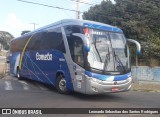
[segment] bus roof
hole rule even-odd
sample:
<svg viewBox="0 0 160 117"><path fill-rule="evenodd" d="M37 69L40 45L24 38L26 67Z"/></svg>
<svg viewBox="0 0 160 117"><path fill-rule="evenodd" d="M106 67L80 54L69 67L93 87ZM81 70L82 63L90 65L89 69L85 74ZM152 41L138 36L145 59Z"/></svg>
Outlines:
<svg viewBox="0 0 160 117"><path fill-rule="evenodd" d="M119 32L122 33L123 32L120 28L106 24L98 22L86 20L82 20L72 19L68 19L64 20L61 20L61 22L65 25L69 24L74 25L80 25L85 27L97 29L109 31L115 32Z"/></svg>
<svg viewBox="0 0 160 117"><path fill-rule="evenodd" d="M50 24L41 28L37 29L34 31L24 34L23 36L26 36L32 34L36 32L38 32L42 30L46 30L45 29L61 25L61 26L70 25L78 25L86 27L91 28L102 30L114 32L118 32L121 33L123 32L120 28L106 24L93 21L86 20L70 19L63 19L65 20L61 20L57 22ZM16 39L18 39L17 37Z"/></svg>

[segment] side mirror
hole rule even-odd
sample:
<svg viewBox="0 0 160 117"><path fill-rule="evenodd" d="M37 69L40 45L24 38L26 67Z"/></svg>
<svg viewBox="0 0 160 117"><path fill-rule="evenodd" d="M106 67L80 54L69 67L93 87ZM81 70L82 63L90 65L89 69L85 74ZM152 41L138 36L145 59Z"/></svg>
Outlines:
<svg viewBox="0 0 160 117"><path fill-rule="evenodd" d="M71 35L79 37L83 40L81 41L83 41L85 50L88 52L90 51L90 46L89 42L88 37L83 34L78 33L74 33Z"/></svg>
<svg viewBox="0 0 160 117"><path fill-rule="evenodd" d="M135 40L131 39L127 39L127 41L132 43L136 44L137 49L137 53L138 55L141 54L141 46L139 42Z"/></svg>

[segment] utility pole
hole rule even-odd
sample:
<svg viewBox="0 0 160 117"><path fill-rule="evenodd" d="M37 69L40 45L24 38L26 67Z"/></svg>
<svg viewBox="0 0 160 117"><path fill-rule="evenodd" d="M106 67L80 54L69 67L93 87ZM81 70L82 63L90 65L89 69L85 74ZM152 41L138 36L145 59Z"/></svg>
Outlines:
<svg viewBox="0 0 160 117"><path fill-rule="evenodd" d="M36 23L31 23L29 24L33 24L33 28L35 31L36 25L39 25Z"/></svg>
<svg viewBox="0 0 160 117"><path fill-rule="evenodd" d="M79 6L79 1L81 0L77 0L76 3L76 12L77 10L76 14L76 18L79 19L80 19L80 15Z"/></svg>

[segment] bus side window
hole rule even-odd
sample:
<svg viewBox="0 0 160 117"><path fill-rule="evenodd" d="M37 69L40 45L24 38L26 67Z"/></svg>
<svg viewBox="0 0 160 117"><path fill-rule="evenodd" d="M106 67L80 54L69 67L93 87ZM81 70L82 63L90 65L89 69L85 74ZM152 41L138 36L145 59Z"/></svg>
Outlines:
<svg viewBox="0 0 160 117"><path fill-rule="evenodd" d="M84 67L84 57L83 54L84 56L83 49L83 43L81 38L79 37L73 36L69 36L71 37L67 37L70 51L72 59L74 62L83 67Z"/></svg>
<svg viewBox="0 0 160 117"><path fill-rule="evenodd" d="M22 37L18 39L11 41L12 45L11 43L11 52L21 52L23 49L28 40L28 38L31 36L24 36L26 37Z"/></svg>
<svg viewBox="0 0 160 117"><path fill-rule="evenodd" d="M83 46L83 42L81 38L76 36L71 35L74 33L79 33L83 34L83 31L81 27L79 26L74 25L70 26L71 25L67 26L64 27L67 38L68 43L69 47L72 60L76 63L82 67L84 67L84 55Z"/></svg>
<svg viewBox="0 0 160 117"><path fill-rule="evenodd" d="M65 49L64 43L62 35L61 28L55 28L57 29L49 30L49 31L44 33L42 37L43 41L43 45L44 49L56 49L64 53L66 52Z"/></svg>
<svg viewBox="0 0 160 117"><path fill-rule="evenodd" d="M74 47L74 49L73 49L75 57L75 62L81 66L84 67L83 53L83 43L81 39L82 38L76 37L76 38L80 38L76 40L75 38Z"/></svg>
<svg viewBox="0 0 160 117"><path fill-rule="evenodd" d="M38 33L34 34L27 47L27 50L41 50L42 48L42 43L41 36L43 32L42 33Z"/></svg>

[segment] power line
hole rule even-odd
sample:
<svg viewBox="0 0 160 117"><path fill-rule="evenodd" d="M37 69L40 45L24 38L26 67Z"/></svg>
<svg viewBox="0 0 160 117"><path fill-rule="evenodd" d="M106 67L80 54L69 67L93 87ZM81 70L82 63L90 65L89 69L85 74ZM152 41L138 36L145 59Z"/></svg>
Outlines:
<svg viewBox="0 0 160 117"><path fill-rule="evenodd" d="M58 9L70 11L75 12L84 13L86 12L83 12L71 9L68 9L60 7L53 6L39 3L35 2L33 2L22 0L16 0L21 2L28 3L38 5L52 8L57 8ZM104 17L108 17L105 15L101 14L97 14L98 17L98 15ZM97 15L94 13L89 13L92 14Z"/></svg>
<svg viewBox="0 0 160 117"><path fill-rule="evenodd" d="M55 6L48 5L35 2L33 2L22 0L16 0L18 1L26 3L34 4L47 7L60 9L65 10L71 11L73 12L77 12L84 13L82 12L71 9L64 8Z"/></svg>

